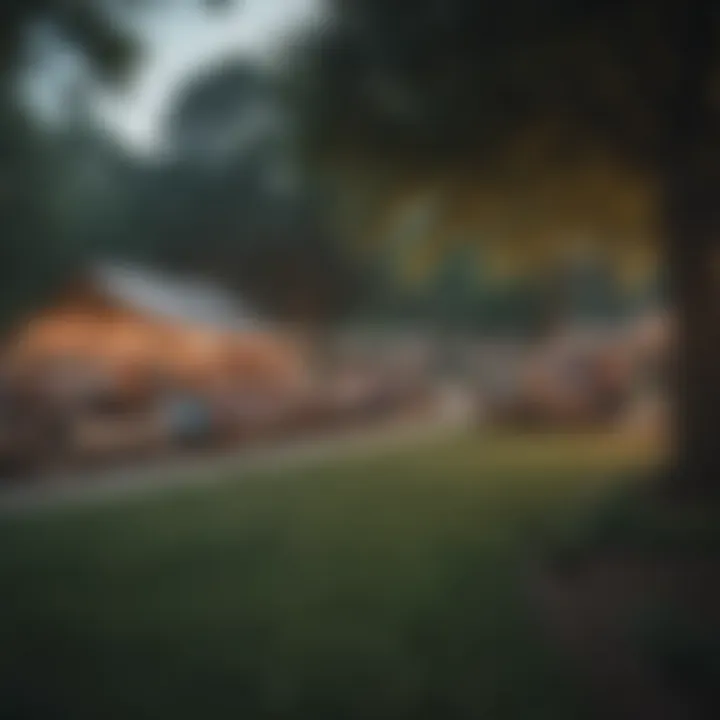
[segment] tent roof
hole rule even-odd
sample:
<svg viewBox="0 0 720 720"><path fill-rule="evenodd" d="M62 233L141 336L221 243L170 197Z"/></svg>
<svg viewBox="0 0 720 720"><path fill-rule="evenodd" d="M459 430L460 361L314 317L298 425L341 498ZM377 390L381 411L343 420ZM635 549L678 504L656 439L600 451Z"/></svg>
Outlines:
<svg viewBox="0 0 720 720"><path fill-rule="evenodd" d="M91 269L90 278L94 285L109 298L131 309L167 320L201 325L225 331L235 331L258 329L260 322L254 311L215 283L159 272L131 263L99 263Z"/></svg>

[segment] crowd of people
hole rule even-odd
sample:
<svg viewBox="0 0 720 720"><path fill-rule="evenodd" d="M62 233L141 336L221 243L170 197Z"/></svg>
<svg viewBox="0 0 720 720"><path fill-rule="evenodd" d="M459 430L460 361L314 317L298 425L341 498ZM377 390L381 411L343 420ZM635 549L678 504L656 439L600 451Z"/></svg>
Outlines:
<svg viewBox="0 0 720 720"><path fill-rule="evenodd" d="M24 477L184 452L234 448L350 429L408 413L423 412L433 392L425 378L359 364L331 368L301 388L272 387L230 378L177 379L163 374L121 377L75 360L11 372L7 369L0 380L0 477Z"/></svg>
<svg viewBox="0 0 720 720"><path fill-rule="evenodd" d="M623 327L601 332L580 328L563 328L524 353L522 360L514 365L505 363L500 374L505 382L490 383L494 392L487 393L495 422L528 428L577 429L622 423L626 420L645 418L650 422L660 422L658 415L662 410L670 351L671 335L668 318L653 316ZM656 408L655 417L640 413L637 408Z"/></svg>

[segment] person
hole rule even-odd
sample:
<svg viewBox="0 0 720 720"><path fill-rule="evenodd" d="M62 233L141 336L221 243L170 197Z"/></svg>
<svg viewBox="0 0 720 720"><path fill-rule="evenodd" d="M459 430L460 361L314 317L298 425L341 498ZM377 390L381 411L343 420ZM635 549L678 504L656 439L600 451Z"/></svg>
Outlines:
<svg viewBox="0 0 720 720"><path fill-rule="evenodd" d="M633 367L623 347L619 345L612 345L603 349L596 357L593 375L593 398L596 411L601 420L611 420L620 415L632 397L633 391Z"/></svg>
<svg viewBox="0 0 720 720"><path fill-rule="evenodd" d="M179 442L183 446L195 446L205 444L211 437L213 426L213 414L209 404L200 395L180 386L173 386L169 384L162 393L159 401L161 414L164 424L168 429L172 440Z"/></svg>

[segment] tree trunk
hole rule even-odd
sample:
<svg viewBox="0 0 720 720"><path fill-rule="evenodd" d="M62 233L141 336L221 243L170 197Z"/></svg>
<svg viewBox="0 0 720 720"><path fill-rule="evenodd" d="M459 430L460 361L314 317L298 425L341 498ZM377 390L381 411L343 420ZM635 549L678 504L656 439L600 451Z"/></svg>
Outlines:
<svg viewBox="0 0 720 720"><path fill-rule="evenodd" d="M720 490L720 278L718 274L720 259L720 179L696 178L675 191L675 218L668 230L671 289L677 314L677 348L674 366L675 420L675 435L677 439L677 469L675 481L690 492ZM698 198L707 198L708 205L698 202ZM710 192L715 199L715 207L711 202Z"/></svg>
<svg viewBox="0 0 720 720"><path fill-rule="evenodd" d="M720 247L720 165L716 140L717 115L710 98L714 71L715 17L712 0L685 0L679 4L672 29L678 65L676 92L672 100L668 137L665 193L667 257L672 298L677 315L677 347L674 368L676 468L672 476L675 489L692 493L720 490Z"/></svg>

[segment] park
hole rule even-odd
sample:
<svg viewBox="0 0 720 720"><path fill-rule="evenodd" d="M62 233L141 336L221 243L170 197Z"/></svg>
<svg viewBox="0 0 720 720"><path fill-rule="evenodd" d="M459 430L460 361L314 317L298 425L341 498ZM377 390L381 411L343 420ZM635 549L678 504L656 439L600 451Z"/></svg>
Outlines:
<svg viewBox="0 0 720 720"><path fill-rule="evenodd" d="M18 720L232 717L285 720L364 718L713 720L720 716L720 371L718 9L714 0L503 0L131 0L5 0L0 15L0 717Z"/></svg>

